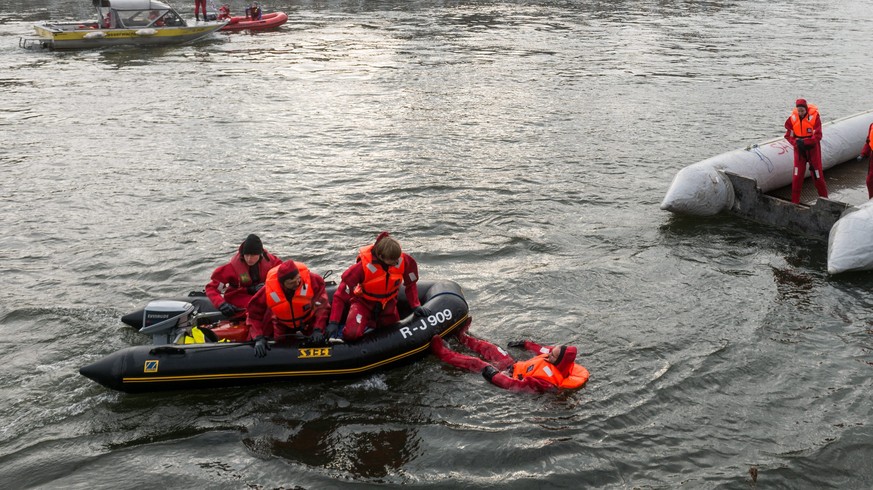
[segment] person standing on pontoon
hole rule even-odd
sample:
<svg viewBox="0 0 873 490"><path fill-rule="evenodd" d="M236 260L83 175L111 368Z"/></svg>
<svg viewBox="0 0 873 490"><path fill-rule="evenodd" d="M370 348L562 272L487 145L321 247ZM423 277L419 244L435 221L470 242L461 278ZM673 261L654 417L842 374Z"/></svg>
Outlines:
<svg viewBox="0 0 873 490"><path fill-rule="evenodd" d="M786 128L785 139L794 146L794 166L792 182L792 203L799 204L803 182L808 164L814 185L820 197L827 198L828 192L823 173L820 143L822 139L822 128L821 119L816 106L801 98L796 100L796 107L783 126Z"/></svg>

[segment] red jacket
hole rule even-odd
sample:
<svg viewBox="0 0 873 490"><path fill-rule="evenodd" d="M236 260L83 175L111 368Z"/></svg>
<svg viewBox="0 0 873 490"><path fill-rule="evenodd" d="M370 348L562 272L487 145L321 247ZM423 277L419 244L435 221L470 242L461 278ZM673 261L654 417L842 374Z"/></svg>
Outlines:
<svg viewBox="0 0 873 490"><path fill-rule="evenodd" d="M866 139L861 151L861 157L869 157L871 154L871 143L873 136L873 124L870 124L868 131L868 136Z"/></svg>
<svg viewBox="0 0 873 490"><path fill-rule="evenodd" d="M369 305L371 310L380 304L354 295L353 293L359 284L365 279L365 275L362 262L357 262L346 270L341 277L341 282L334 295L330 316L330 322L341 323L343 313L348 302L352 301L365 303ZM405 265L403 277L403 284L405 288L406 298L410 307L414 309L421 305L418 295L417 282L419 273L417 263L409 254L401 253ZM396 304L395 301L389 304Z"/></svg>
<svg viewBox="0 0 873 490"><path fill-rule="evenodd" d="M277 320L273 312L267 305L266 288L262 288L252 298L247 307L247 322L249 329L249 338L253 339L259 336L271 337L281 342L284 336L295 331L287 327ZM302 328L301 332L308 335L314 329L325 330L331 310L324 279L320 275L310 271L310 280L313 293L313 309L314 313L309 325ZM286 292L286 297L294 296Z"/></svg>
<svg viewBox="0 0 873 490"><path fill-rule="evenodd" d="M227 302L239 308L245 308L251 299L252 295L248 293L247 288L253 285L251 278L251 273L239 250L229 262L215 269L211 276L211 280L205 287L206 294L212 302L214 306L219 307L222 303ZM281 264L282 260L265 250L263 255L256 265L259 278L259 283L263 283L269 270Z"/></svg>

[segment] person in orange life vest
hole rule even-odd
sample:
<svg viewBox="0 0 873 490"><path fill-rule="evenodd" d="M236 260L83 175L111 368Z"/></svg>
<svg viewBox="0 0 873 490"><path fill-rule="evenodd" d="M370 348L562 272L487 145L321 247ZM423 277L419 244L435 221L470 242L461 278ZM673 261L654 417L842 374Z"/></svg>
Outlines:
<svg viewBox="0 0 873 490"><path fill-rule="evenodd" d="M873 124L871 124L868 130L868 136L861 151L860 158L866 157L869 158L868 169L866 180L866 184L868 192L868 199L873 199L873 148L871 148L871 144L873 144Z"/></svg>
<svg viewBox="0 0 873 490"><path fill-rule="evenodd" d="M374 244L360 249L356 263L348 268L341 276L341 281L334 295L330 318L326 333L329 337L334 335L339 327L345 307L349 304L349 310L343 331L343 341L353 341L359 339L368 327L376 328L395 324L400 320L397 308L397 298L401 284L405 285L405 291L407 302L417 316L430 316L431 312L420 304L417 287L418 275L418 264L410 255L403 253L400 244L385 231L378 235Z"/></svg>
<svg viewBox="0 0 873 490"><path fill-rule="evenodd" d="M823 173L820 144L822 137L822 128L820 116L815 105L807 104L806 99L797 99L795 108L784 124L786 130L785 139L794 146L794 171L792 181L792 202L796 204L800 203L801 191L808 163L815 187L820 197L828 198L828 193Z"/></svg>
<svg viewBox="0 0 873 490"><path fill-rule="evenodd" d="M237 252L228 263L216 268L212 274L210 282L205 287L206 295L225 317L230 318L241 316L252 297L263 285L268 271L282 263L281 259L271 254L265 250L259 237L251 233L240 246Z"/></svg>
<svg viewBox="0 0 873 490"><path fill-rule="evenodd" d="M577 348L573 346L542 346L530 341L518 341L510 342L509 347L522 347L539 355L527 361L517 361L501 348L484 340L477 339L467 334L466 327L457 335L461 343L481 356L488 361L456 352L448 348L438 334L431 339L431 351L441 360L453 366L475 372L480 372L491 383L501 388L516 392L540 393L580 387L587 381L589 374L585 368L575 363Z"/></svg>
<svg viewBox="0 0 873 490"><path fill-rule="evenodd" d="M278 342L289 341L292 333L299 332L309 336L309 342L314 345L320 345L325 341L324 332L330 312L330 305L323 277L311 271L303 264L289 259L267 273L265 285L252 298L247 307L247 322L249 329L249 339L255 341L255 353L257 357L264 357L268 349L267 338L271 337Z"/></svg>

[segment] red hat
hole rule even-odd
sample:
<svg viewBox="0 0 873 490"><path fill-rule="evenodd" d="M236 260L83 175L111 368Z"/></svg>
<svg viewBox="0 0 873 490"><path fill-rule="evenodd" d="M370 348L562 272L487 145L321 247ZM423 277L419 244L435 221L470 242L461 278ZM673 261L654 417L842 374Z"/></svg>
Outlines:
<svg viewBox="0 0 873 490"><path fill-rule="evenodd" d="M809 107L807 106L807 102L805 99L801 98L797 99L795 104L797 108L798 107Z"/></svg>
<svg viewBox="0 0 873 490"><path fill-rule="evenodd" d="M292 278L299 274L299 270L297 266L293 260L287 260L280 265L278 269L277 274L280 283Z"/></svg>

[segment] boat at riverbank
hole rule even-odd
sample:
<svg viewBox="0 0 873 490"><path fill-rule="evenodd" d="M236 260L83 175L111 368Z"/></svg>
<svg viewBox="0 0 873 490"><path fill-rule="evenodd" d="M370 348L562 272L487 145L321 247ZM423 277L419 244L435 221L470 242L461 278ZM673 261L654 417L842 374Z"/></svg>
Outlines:
<svg viewBox="0 0 873 490"><path fill-rule="evenodd" d="M427 354L433 335L447 336L470 321L468 306L460 286L451 280L419 281L418 288L422 304L432 312L428 317L414 316L401 292L397 305L403 319L394 327L380 328L353 342L346 342L336 339L314 346L302 337L279 343L272 343L266 357L255 357L253 342L216 342L189 344L175 343L180 333L196 324L197 311L189 301L162 300L151 316L148 307L125 316L135 323L138 316L143 322L140 332L153 336L153 344L128 347L81 368L79 373L109 388L130 393L182 389L195 389L265 382L320 378L332 379L365 375L375 371L408 363ZM327 291L331 297L335 289L334 285Z"/></svg>
<svg viewBox="0 0 873 490"><path fill-rule="evenodd" d="M725 211L766 224L829 241L828 272L832 274L854 270L873 270L873 250L866 246L871 237L862 233L863 226L837 226L842 217L859 210L855 206L822 198L813 206L793 203L765 194L791 184L794 153L793 147L781 136L761 143L715 156L681 169L674 178L661 204L661 209L683 215L712 216ZM867 138L870 125L873 121L873 111L867 111L823 124L822 162L824 170L858 159ZM865 212L854 216L854 222L863 216L873 220L873 213ZM753 181L752 185L739 184L743 178ZM825 212L816 212L815 207L824 208Z"/></svg>
<svg viewBox="0 0 873 490"><path fill-rule="evenodd" d="M19 46L23 47L38 46L43 48L56 50L96 48L127 45L138 46L163 46L189 43L204 38L223 27L228 21L202 22L189 26L176 10L164 3L156 0L93 0L97 15L96 20L73 22L46 22L34 26L37 38L20 38Z"/></svg>

